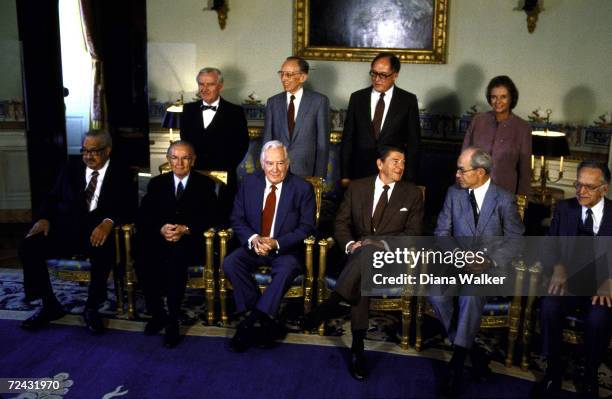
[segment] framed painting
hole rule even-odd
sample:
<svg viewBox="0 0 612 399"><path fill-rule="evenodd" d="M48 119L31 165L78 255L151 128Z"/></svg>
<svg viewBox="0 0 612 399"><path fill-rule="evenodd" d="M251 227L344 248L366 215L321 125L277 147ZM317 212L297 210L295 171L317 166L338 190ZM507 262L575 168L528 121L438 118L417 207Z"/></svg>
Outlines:
<svg viewBox="0 0 612 399"><path fill-rule="evenodd" d="M380 51L390 51L396 54L402 62L439 64L446 63L448 36L448 24L449 0L294 0L294 54L309 59L344 61L370 61Z"/></svg>

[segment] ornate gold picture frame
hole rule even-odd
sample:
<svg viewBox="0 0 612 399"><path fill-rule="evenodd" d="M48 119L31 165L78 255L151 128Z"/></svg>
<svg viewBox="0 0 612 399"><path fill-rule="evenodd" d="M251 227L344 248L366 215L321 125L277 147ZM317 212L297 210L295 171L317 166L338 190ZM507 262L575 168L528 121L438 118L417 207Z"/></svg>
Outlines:
<svg viewBox="0 0 612 399"><path fill-rule="evenodd" d="M390 51L396 54L402 62L411 63L444 64L446 60L448 37L447 28L448 24L449 0L294 0L294 35L293 50L294 54L309 59L341 61L371 61L380 51Z"/></svg>

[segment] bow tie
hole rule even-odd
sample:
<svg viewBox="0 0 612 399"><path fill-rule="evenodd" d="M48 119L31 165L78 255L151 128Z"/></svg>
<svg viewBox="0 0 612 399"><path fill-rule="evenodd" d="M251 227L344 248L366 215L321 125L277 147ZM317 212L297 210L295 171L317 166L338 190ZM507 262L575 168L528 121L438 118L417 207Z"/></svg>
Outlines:
<svg viewBox="0 0 612 399"><path fill-rule="evenodd" d="M202 104L200 108L204 111L206 110L210 110L215 111L217 110L217 106L206 105Z"/></svg>

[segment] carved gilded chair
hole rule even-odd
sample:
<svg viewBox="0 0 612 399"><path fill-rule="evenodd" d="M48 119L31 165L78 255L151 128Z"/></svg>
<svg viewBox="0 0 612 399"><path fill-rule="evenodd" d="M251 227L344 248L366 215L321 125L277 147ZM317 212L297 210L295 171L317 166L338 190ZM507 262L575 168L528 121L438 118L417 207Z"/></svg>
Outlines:
<svg viewBox="0 0 612 399"><path fill-rule="evenodd" d="M313 251L316 239L313 235L304 239L305 251L305 273L297 276L283 298L303 298L304 304L304 313L311 311L314 279ZM220 242L219 271L219 293L221 309L221 320L223 325L227 325L228 319L227 303L228 291L232 289L231 283L226 277L221 266L227 253L229 240L232 235L231 229L227 230L223 230L218 233ZM321 208L324 180L320 177L313 176L304 178L313 186L316 203L316 225L318 225ZM271 269L268 265L258 269L253 275L259 289L263 292L268 286L272 280L271 275Z"/></svg>
<svg viewBox="0 0 612 399"><path fill-rule="evenodd" d="M527 269L523 260L519 260L514 263L516 278L515 283L514 296L510 297L489 297L484 307L481 322L481 329L499 329L504 328L508 329L507 344L507 349L505 361L505 367L512 367L515 345L519 335L523 313L522 309L523 287ZM416 332L415 349L421 352L423 345L423 323L425 314L436 319L435 311L424 296L420 296L418 302L417 309ZM516 199L517 209L521 220L524 220L525 211L527 203L527 197L524 195L517 194ZM527 306L531 307L534 299L528 297Z"/></svg>
<svg viewBox="0 0 612 399"><path fill-rule="evenodd" d="M65 258L47 259L47 265L52 275L61 280L85 283L90 281L91 264L89 259L82 259L74 257L69 259ZM126 280L122 252L123 254L120 236L121 226L115 226L113 229L113 238L115 246L115 260L109 277L114 281L116 300L116 308L118 316L124 314L123 284Z"/></svg>
<svg viewBox="0 0 612 399"><path fill-rule="evenodd" d="M402 317L401 324L402 328L401 337L401 347L405 349L409 349L409 334L412 317L412 311L413 293L406 290L397 290L397 296L391 297L387 295L379 297L370 297L369 309L376 311L392 311L401 312ZM317 301L319 305L328 297L335 287L336 283L336 279L327 275L327 254L329 250L334 245L334 241L331 237L318 241L319 251L319 270L317 282ZM426 190L425 186L417 186L421 193L424 203L425 199ZM322 323L318 328L319 335L324 335L325 331L325 323Z"/></svg>
<svg viewBox="0 0 612 399"><path fill-rule="evenodd" d="M188 273L187 288L196 289L203 289L207 304L206 319L208 324L213 325L215 317L215 284L213 260L214 260L214 238L217 231L213 228L204 233L205 257L203 264L190 266L188 268ZM217 192L221 186L227 185L228 175L226 171L214 171L198 170L197 172L209 177L215 183ZM159 166L160 173L166 173L171 171L168 162Z"/></svg>

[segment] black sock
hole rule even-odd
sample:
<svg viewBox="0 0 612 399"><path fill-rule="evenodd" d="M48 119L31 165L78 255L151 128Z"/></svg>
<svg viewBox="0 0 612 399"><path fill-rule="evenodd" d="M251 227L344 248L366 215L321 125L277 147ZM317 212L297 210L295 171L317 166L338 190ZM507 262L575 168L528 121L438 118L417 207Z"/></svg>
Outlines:
<svg viewBox="0 0 612 399"><path fill-rule="evenodd" d="M464 365L465 361L466 358L469 351L467 348L461 346L455 345L454 348L453 355L449 363L450 367L451 367L457 370L458 369L462 369Z"/></svg>
<svg viewBox="0 0 612 399"><path fill-rule="evenodd" d="M351 351L354 353L363 353L364 349L364 340L367 334L367 332L364 328L364 330L356 330L352 331L352 340Z"/></svg>

